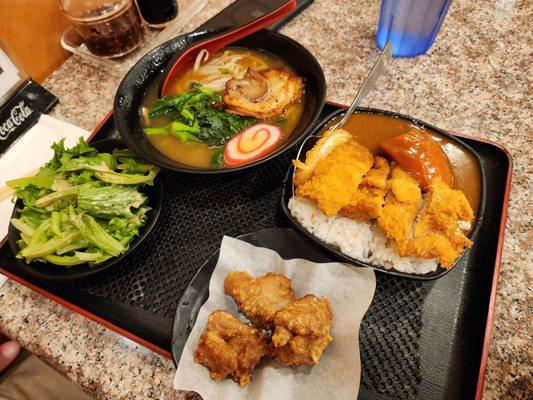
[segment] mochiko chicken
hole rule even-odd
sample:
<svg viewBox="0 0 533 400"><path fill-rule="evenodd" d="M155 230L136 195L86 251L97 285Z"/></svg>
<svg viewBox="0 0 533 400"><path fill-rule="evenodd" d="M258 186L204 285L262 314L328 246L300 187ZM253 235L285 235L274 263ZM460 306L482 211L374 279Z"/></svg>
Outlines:
<svg viewBox="0 0 533 400"><path fill-rule="evenodd" d="M279 311L274 318L274 332L272 338L272 343L274 347L274 355L277 362L287 366L296 366L304 364L312 365L317 364L325 349L333 339L330 334L330 330L333 323L333 314L327 299L308 294L302 298L294 301Z"/></svg>
<svg viewBox="0 0 533 400"><path fill-rule="evenodd" d="M233 298L237 305L240 312L244 314L255 326L266 329L270 328L277 311L284 307L295 299L294 292L291 286L291 280L283 275L272 273L268 273L262 276L255 278L246 272L242 271L236 271L228 274L224 282L224 289L225 293Z"/></svg>
<svg viewBox="0 0 533 400"><path fill-rule="evenodd" d="M245 386L250 382L254 369L262 357L270 353L270 347L267 342L268 335L241 321L228 312L218 310L212 313L209 317L204 331L199 340L195 354L195 361L210 369L212 379L219 381L231 375L240 386Z"/></svg>

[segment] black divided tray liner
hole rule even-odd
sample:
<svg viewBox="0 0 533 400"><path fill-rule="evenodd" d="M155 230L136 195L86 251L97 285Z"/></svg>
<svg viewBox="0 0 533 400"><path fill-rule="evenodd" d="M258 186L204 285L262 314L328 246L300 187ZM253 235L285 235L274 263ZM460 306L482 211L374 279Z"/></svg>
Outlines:
<svg viewBox="0 0 533 400"><path fill-rule="evenodd" d="M476 390L493 277L509 162L503 150L491 144L469 139L463 139L480 154L487 177L487 210L476 243L469 253L466 261L442 278L427 282L404 279L378 273L376 295L362 323L360 335L362 378L359 399L448 399L473 398ZM289 225L280 208L281 189L289 163L296 153L295 149L248 172L219 176L186 176L167 171L162 172L165 189L163 207L159 220L150 236L121 263L100 275L75 282L59 283L41 281L22 275L6 243L0 250L0 264L7 271L165 350L170 351L172 322L179 299L197 270L219 246L223 235L235 236L265 228ZM93 140L118 136L111 117L95 135ZM327 104L323 112L323 117L336 110L335 106Z"/></svg>

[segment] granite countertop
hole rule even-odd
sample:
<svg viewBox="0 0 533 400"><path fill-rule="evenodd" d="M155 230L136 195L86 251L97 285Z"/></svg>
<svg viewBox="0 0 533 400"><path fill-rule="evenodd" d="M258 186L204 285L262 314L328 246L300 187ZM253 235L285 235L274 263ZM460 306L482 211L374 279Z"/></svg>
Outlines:
<svg viewBox="0 0 533 400"><path fill-rule="evenodd" d="M531 299L533 254L531 250L532 236L532 207L530 197L532 170L531 150L533 143L531 85L531 33L529 29L533 6L528 0L456 0L452 4L439 36L428 54L417 58L393 60L386 76L379 81L376 89L366 98L365 105L404 113L444 128L498 142L509 150L514 160L514 173L494 322L486 374L484 399L531 398L533 391L531 375L533 360ZM9 282L0 289L0 330L18 341L98 399L182 398L171 387L174 368L172 362L65 308L16 283ZM328 100L347 104L378 54L374 41L379 5L378 1L316 0L314 4L282 29L283 33L297 40L308 48L323 66L328 84ZM121 77L111 75L104 69L72 56L43 84L60 98L60 104L51 114L87 129L93 129L111 107L114 93ZM199 18L205 20L231 1L211 1Z"/></svg>

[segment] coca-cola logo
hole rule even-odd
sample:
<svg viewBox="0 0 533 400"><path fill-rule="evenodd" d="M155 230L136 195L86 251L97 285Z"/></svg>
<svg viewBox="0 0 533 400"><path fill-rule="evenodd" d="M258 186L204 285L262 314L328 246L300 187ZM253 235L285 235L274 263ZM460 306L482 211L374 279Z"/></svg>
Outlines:
<svg viewBox="0 0 533 400"><path fill-rule="evenodd" d="M7 118L4 122L0 122L0 140L6 140L13 131L19 126L32 114L33 110L28 106L24 104L24 99L12 108Z"/></svg>

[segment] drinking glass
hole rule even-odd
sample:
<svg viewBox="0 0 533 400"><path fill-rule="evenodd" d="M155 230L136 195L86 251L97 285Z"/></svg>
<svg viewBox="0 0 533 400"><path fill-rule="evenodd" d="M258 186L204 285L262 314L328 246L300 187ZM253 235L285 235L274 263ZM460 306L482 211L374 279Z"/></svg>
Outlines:
<svg viewBox="0 0 533 400"><path fill-rule="evenodd" d="M163 29L166 27L177 17L179 8L177 0L136 0L136 2L142 18L149 27L155 29Z"/></svg>
<svg viewBox="0 0 533 400"><path fill-rule="evenodd" d="M392 45L392 52L393 56L404 57L412 57L426 53L432 45L440 29L452 0L382 0L376 40L379 47L383 49L387 42L390 41Z"/></svg>
<svg viewBox="0 0 533 400"><path fill-rule="evenodd" d="M108 58L119 57L129 53L137 48L144 38L145 31L136 7L131 0L59 0L60 7L64 14L68 17L90 51L95 55Z"/></svg>

